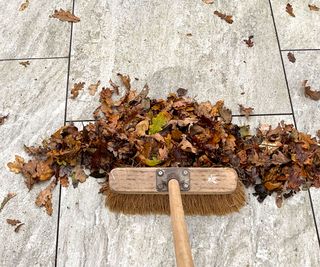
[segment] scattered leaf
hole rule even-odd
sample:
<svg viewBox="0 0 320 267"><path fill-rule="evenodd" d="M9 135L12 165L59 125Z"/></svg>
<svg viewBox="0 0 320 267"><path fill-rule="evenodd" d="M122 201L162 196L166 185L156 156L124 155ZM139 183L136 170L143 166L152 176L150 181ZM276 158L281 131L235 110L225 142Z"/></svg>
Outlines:
<svg viewBox="0 0 320 267"><path fill-rule="evenodd" d="M78 82L80 83L75 83L72 89L71 90L71 99L75 99L79 94L79 90L80 91L84 88L85 82Z"/></svg>
<svg viewBox="0 0 320 267"><path fill-rule="evenodd" d="M119 76L123 84L127 90L130 90L131 88L131 80L129 76L118 73L117 75Z"/></svg>
<svg viewBox="0 0 320 267"><path fill-rule="evenodd" d="M89 85L89 93L92 97L93 96L95 95L100 84L100 82L101 84L100 79L97 83Z"/></svg>
<svg viewBox="0 0 320 267"><path fill-rule="evenodd" d="M286 6L286 11L290 16L295 17L295 14L293 13L293 9L292 5L288 3Z"/></svg>
<svg viewBox="0 0 320 267"><path fill-rule="evenodd" d="M249 117L252 113L254 109L255 108L249 107L244 107L243 105L239 104L239 106L240 114L243 115L248 119Z"/></svg>
<svg viewBox="0 0 320 267"><path fill-rule="evenodd" d="M191 37L192 35L192 33L187 33L186 35L187 37Z"/></svg>
<svg viewBox="0 0 320 267"><path fill-rule="evenodd" d="M281 193L278 193L276 197L276 206L279 208L281 208L283 203L283 197Z"/></svg>
<svg viewBox="0 0 320 267"><path fill-rule="evenodd" d="M24 224L25 223L20 223L19 226L18 224L14 230L17 234L18 233L20 229Z"/></svg>
<svg viewBox="0 0 320 267"><path fill-rule="evenodd" d="M30 65L30 61L23 61L19 62L19 64L25 67L28 67L26 66Z"/></svg>
<svg viewBox="0 0 320 267"><path fill-rule="evenodd" d="M293 53L291 52L290 51L287 55L289 61L293 63L295 63L296 59Z"/></svg>
<svg viewBox="0 0 320 267"><path fill-rule="evenodd" d="M214 11L214 14L219 17L223 20L227 22L228 24L232 24L233 22L232 15L227 15L222 13L218 11Z"/></svg>
<svg viewBox="0 0 320 267"><path fill-rule="evenodd" d="M4 116L0 116L0 125L3 125L6 119L8 119L8 116L10 115L6 115Z"/></svg>
<svg viewBox="0 0 320 267"><path fill-rule="evenodd" d="M178 96L181 97L185 96L187 94L188 90L183 88L178 88L177 91Z"/></svg>
<svg viewBox="0 0 320 267"><path fill-rule="evenodd" d="M308 4L308 6L311 12L312 11L319 11L320 9L319 7L314 4Z"/></svg>
<svg viewBox="0 0 320 267"><path fill-rule="evenodd" d="M250 36L249 36L247 40L245 40L247 39L243 40L249 48L254 46L254 42L251 40L255 37L252 35Z"/></svg>
<svg viewBox="0 0 320 267"><path fill-rule="evenodd" d="M44 206L46 210L47 214L51 216L53 211L52 204L52 192L53 190L56 186L56 182L54 179L45 189L40 192L36 199L35 204L39 207Z"/></svg>
<svg viewBox="0 0 320 267"><path fill-rule="evenodd" d="M214 0L201 0L206 4L213 4L214 2Z"/></svg>
<svg viewBox="0 0 320 267"><path fill-rule="evenodd" d="M17 226L16 225L21 223L21 221L20 220L12 219L6 219L7 223L13 226Z"/></svg>
<svg viewBox="0 0 320 267"><path fill-rule="evenodd" d="M53 15L50 16L50 18L56 18L60 20L60 21L67 22L71 22L75 23L80 22L80 18L79 18L71 13L70 11L66 11L60 8L60 10L55 10Z"/></svg>
<svg viewBox="0 0 320 267"><path fill-rule="evenodd" d="M29 0L25 0L25 2L20 5L19 11L24 11L26 8L27 10L27 8L29 5Z"/></svg>
<svg viewBox="0 0 320 267"><path fill-rule="evenodd" d="M8 193L7 195L3 200L0 206L0 213L4 207L10 200L11 199L16 196L16 193Z"/></svg>
<svg viewBox="0 0 320 267"><path fill-rule="evenodd" d="M312 87L307 85L308 80L304 80L303 83L303 85L305 96L311 98L312 100L319 101L320 99L320 91L316 91L311 89L311 88Z"/></svg>

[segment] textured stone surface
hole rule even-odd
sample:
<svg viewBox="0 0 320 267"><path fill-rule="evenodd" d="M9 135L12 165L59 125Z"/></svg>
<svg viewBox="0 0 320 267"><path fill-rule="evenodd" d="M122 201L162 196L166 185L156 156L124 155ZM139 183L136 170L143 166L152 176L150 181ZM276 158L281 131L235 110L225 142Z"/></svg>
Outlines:
<svg viewBox="0 0 320 267"><path fill-rule="evenodd" d="M62 8L66 10L72 8L72 0L34 1L30 0L29 7L23 11L19 11L20 6L25 0L12 0L10 1L1 1L0 4L1 15L0 24L0 59L8 59L29 57L42 57L67 56L68 54L70 34L70 24L66 22L62 22L48 17L53 14L54 10Z"/></svg>
<svg viewBox="0 0 320 267"><path fill-rule="evenodd" d="M1 246L0 253L0 266L54 266L58 200L58 190L55 190L53 198L53 217L46 215L43 209L37 208L34 203L36 197L40 190L46 186L45 184L35 186L33 190L29 192L24 183L22 176L11 173L6 166L7 162L13 160L15 154L25 156L23 145L32 145L41 142L42 138L47 137L58 127L63 124L64 110L64 101L66 77L67 60L62 59L58 60L32 60L30 65L25 68L16 61L0 62L0 73L1 87L0 110L1 114L10 114L8 119L0 128L0 203L8 192L14 192L18 195L10 201L0 213L0 242ZM7 218L17 219L25 223L21 228L19 233L14 233L14 228L6 223Z"/></svg>
<svg viewBox="0 0 320 267"><path fill-rule="evenodd" d="M320 51L308 51L303 52L293 52L297 61L293 64L287 60L286 53L282 52L285 59L285 66L288 79L293 106L298 129L309 133L315 135L317 130L320 130L320 101L315 101L305 97L302 85L302 80L308 80L308 84L312 87L313 90L320 90L320 78L319 74L320 64ZM320 194L319 190L312 189L311 193L314 205L315 213L317 221L317 225L320 226Z"/></svg>
<svg viewBox="0 0 320 267"><path fill-rule="evenodd" d="M273 197L269 198L261 205L249 192L248 196L248 205L238 213L223 217L209 217L193 216L187 217L193 256L196 266L315 266L320 259L318 252L318 244L311 210L307 192L302 192L293 198L285 201L282 209L277 208ZM90 177L85 184L81 184L76 190L70 187L62 190L58 261L58 266L123 266L174 266L175 262L172 241L170 218L166 216L130 216L110 213L104 206L104 197L97 194L99 187L98 180ZM261 117L251 117L249 121L244 118L235 118L234 121L241 125L249 123L254 127L261 123L270 123L275 125L282 119L292 124L292 116L263 116Z"/></svg>
<svg viewBox="0 0 320 267"><path fill-rule="evenodd" d="M309 4L315 4L320 7L319 1L301 0L293 0L289 1L283 0L269 0L271 1L276 24L280 42L281 49L320 49L320 41L319 37L320 31L320 12L310 11L308 5ZM286 6L288 2L292 5L295 17L291 17L286 11Z"/></svg>
<svg viewBox="0 0 320 267"><path fill-rule="evenodd" d="M76 3L75 10L82 19L81 23L74 25L74 39L72 50L70 85L79 81L87 81L86 86L100 79L104 85L119 72L129 74L132 79L139 78L134 84L140 91L146 82L151 88L151 96L163 97L180 87L189 89L189 94L202 101L209 99L213 102L223 98L234 113L238 113L238 103L253 106L256 113L285 113L290 112L289 102L268 0L259 1L259 5L254 1L218 1L213 5L207 5L200 1L187 0L174 2L170 1L116 1L102 2L97 0L89 3L81 0ZM98 97L90 97L86 88L77 99L68 101L68 119L89 119L96 105ZM213 14L216 9L234 16L234 22L231 26ZM248 48L243 40L254 34L254 47ZM193 36L186 36L189 32Z"/></svg>

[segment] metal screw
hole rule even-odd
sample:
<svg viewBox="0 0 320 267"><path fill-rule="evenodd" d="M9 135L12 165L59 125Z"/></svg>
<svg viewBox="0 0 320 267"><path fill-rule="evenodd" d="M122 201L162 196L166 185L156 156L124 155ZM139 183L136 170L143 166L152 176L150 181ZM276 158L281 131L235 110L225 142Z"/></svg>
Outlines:
<svg viewBox="0 0 320 267"><path fill-rule="evenodd" d="M188 189L189 188L189 184L185 183L184 182L183 187L184 189Z"/></svg>
<svg viewBox="0 0 320 267"><path fill-rule="evenodd" d="M158 173L159 176L163 176L164 175L164 171L163 170L159 170Z"/></svg>
<svg viewBox="0 0 320 267"><path fill-rule="evenodd" d="M188 170L183 170L183 172L182 172L184 176L188 175Z"/></svg>

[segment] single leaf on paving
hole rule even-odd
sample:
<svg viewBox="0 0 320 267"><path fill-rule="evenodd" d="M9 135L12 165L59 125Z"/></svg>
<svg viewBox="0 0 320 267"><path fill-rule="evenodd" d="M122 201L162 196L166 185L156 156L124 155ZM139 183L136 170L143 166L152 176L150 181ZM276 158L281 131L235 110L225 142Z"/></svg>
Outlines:
<svg viewBox="0 0 320 267"><path fill-rule="evenodd" d="M181 97L185 96L187 94L188 90L183 88L178 88L177 91L178 96Z"/></svg>
<svg viewBox="0 0 320 267"><path fill-rule="evenodd" d="M29 0L25 0L25 2L20 5L19 11L24 11L29 5Z"/></svg>
<svg viewBox="0 0 320 267"><path fill-rule="evenodd" d="M312 100L319 101L320 99L320 91L312 90L310 85L309 87L307 84L308 80L304 80L303 82L303 86L305 95L306 96L312 99Z"/></svg>
<svg viewBox="0 0 320 267"><path fill-rule="evenodd" d="M219 17L223 20L227 22L228 24L232 24L233 22L232 15L227 15L222 13L218 11L214 11L214 14Z"/></svg>
<svg viewBox="0 0 320 267"><path fill-rule="evenodd" d="M45 189L40 192L36 199L35 204L39 207L44 206L46 210L47 214L51 216L53 211L52 204L52 192L53 190L56 186L56 182L54 179Z"/></svg>
<svg viewBox="0 0 320 267"><path fill-rule="evenodd" d="M19 64L25 67L28 67L26 66L30 65L30 61L23 61L19 62Z"/></svg>
<svg viewBox="0 0 320 267"><path fill-rule="evenodd" d="M249 117L252 113L254 109L255 108L249 107L244 107L243 105L239 104L239 110L241 115L243 115L247 118L249 118Z"/></svg>
<svg viewBox="0 0 320 267"><path fill-rule="evenodd" d="M17 226L16 225L21 223L21 221L20 220L12 219L6 219L7 223L13 226Z"/></svg>
<svg viewBox="0 0 320 267"><path fill-rule="evenodd" d="M14 230L14 232L18 233L20 229L24 224L25 223L20 223L19 226L18 224Z"/></svg>
<svg viewBox="0 0 320 267"><path fill-rule="evenodd" d="M253 47L254 46L254 42L251 40L255 37L252 35L250 36L249 36L247 40L245 40L247 39L243 40L246 44L248 47Z"/></svg>
<svg viewBox="0 0 320 267"><path fill-rule="evenodd" d="M80 91L84 88L85 82L78 82L80 83L75 83L72 88L71 91L71 99L75 99L79 94L79 90Z"/></svg>
<svg viewBox="0 0 320 267"><path fill-rule="evenodd" d="M50 18L56 18L60 20L60 21L69 22L73 22L75 23L80 22L80 18L74 15L69 11L66 11L60 8L60 10L55 10L53 15L50 16Z"/></svg>
<svg viewBox="0 0 320 267"><path fill-rule="evenodd" d="M4 207L10 200L11 199L16 196L16 193L11 193L11 192L7 194L7 195L3 200L0 205L0 213Z"/></svg>
<svg viewBox="0 0 320 267"><path fill-rule="evenodd" d="M286 11L290 16L295 17L295 14L293 13L293 9L292 5L288 3L286 6Z"/></svg>
<svg viewBox="0 0 320 267"><path fill-rule="evenodd" d="M289 61L293 63L295 63L296 59L293 53L291 52L290 51L287 55Z"/></svg>
<svg viewBox="0 0 320 267"><path fill-rule="evenodd" d="M213 4L214 2L214 0L201 0L206 4Z"/></svg>
<svg viewBox="0 0 320 267"><path fill-rule="evenodd" d="M6 119L8 119L8 116L10 115L6 115L4 116L0 116L0 125L3 125Z"/></svg>
<svg viewBox="0 0 320 267"><path fill-rule="evenodd" d="M320 9L319 7L314 4L308 4L308 6L311 12L312 11L319 11Z"/></svg>
<svg viewBox="0 0 320 267"><path fill-rule="evenodd" d="M97 83L89 85L89 93L92 97L93 96L95 95L100 84L100 82L101 84L100 79Z"/></svg>

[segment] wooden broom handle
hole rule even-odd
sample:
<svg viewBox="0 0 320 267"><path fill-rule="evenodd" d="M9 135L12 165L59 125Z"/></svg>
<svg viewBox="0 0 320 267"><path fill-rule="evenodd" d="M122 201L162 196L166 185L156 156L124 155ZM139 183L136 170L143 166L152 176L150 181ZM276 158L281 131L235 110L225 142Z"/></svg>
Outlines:
<svg viewBox="0 0 320 267"><path fill-rule="evenodd" d="M173 232L175 252L177 265L179 267L194 267L191 251L187 229L184 216L184 212L182 204L179 182L175 179L171 179L168 184L171 220Z"/></svg>

